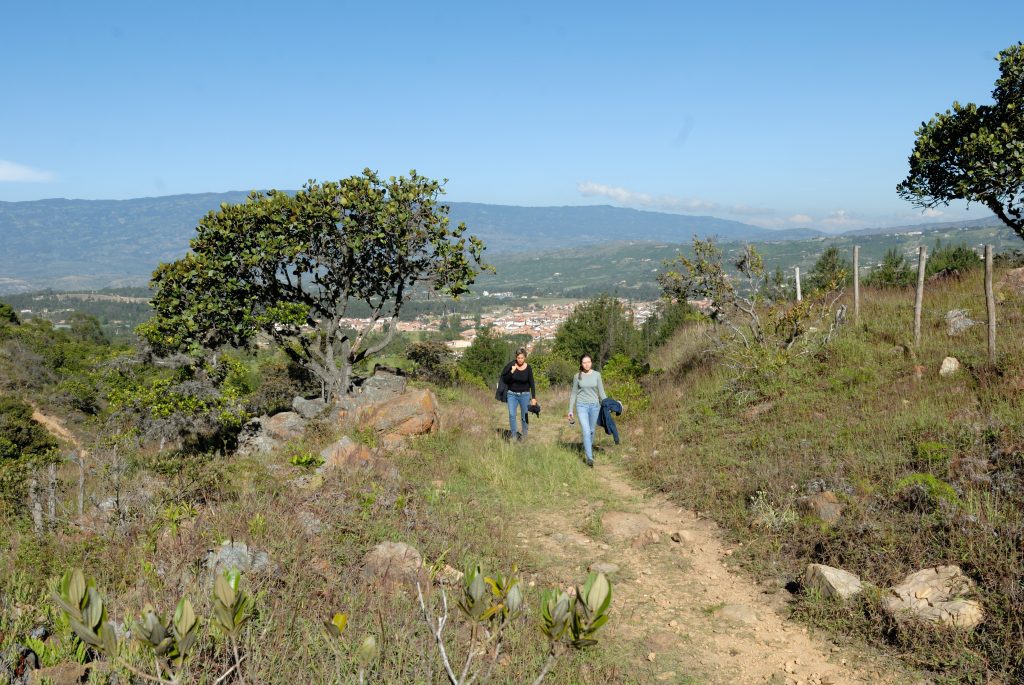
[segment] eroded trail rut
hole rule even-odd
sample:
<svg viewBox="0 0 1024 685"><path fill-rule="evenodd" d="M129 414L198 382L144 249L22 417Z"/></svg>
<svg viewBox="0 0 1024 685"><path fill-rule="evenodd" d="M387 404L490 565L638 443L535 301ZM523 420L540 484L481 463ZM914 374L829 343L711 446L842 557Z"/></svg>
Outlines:
<svg viewBox="0 0 1024 685"><path fill-rule="evenodd" d="M567 586L584 575L588 567L603 564L614 584L615 612L604 639L640 641L647 656L638 666L641 681L675 683L813 685L860 683L925 683L902 670L893 659L836 646L821 635L811 635L806 628L785 618L786 592L768 591L724 564L730 552L715 524L679 508L661 496L649 495L633 484L624 471L598 454L596 472L604 492L587 493L577 515L568 518L562 513L536 511L518 533L523 547L540 552L553 571L562 575ZM532 433L530 439L555 443L555 426Z"/></svg>

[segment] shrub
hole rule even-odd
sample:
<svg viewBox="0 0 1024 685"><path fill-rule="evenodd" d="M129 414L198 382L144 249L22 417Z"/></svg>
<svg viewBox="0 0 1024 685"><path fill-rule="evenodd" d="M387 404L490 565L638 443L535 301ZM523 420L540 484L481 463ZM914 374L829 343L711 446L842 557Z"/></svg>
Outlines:
<svg viewBox="0 0 1024 685"><path fill-rule="evenodd" d="M405 356L416 365L415 370L416 377L444 386L450 386L457 380L458 374L454 355L445 343L434 340L426 340L410 343L405 350Z"/></svg>
<svg viewBox="0 0 1024 685"><path fill-rule="evenodd" d="M865 285L876 287L906 287L914 282L914 273L906 257L899 252L897 248L893 247L886 252L881 265L871 271L864 280Z"/></svg>
<svg viewBox="0 0 1024 685"><path fill-rule="evenodd" d="M964 243L955 246L951 245L942 246L941 241L936 241L934 252L930 255L926 264L926 275L945 275L960 274L981 266L983 262L977 253L976 253Z"/></svg>
<svg viewBox="0 0 1024 685"><path fill-rule="evenodd" d="M511 360L514 352L510 341L496 332L492 327L485 327L478 330L476 337L470 347L466 349L459 361L459 366L472 375L486 380L496 378L506 363Z"/></svg>
<svg viewBox="0 0 1024 685"><path fill-rule="evenodd" d="M824 251L815 264L807 279L807 285L808 291L831 291L847 285L852 280L852 264L842 256L837 246L830 246Z"/></svg>
<svg viewBox="0 0 1024 685"><path fill-rule="evenodd" d="M554 343L554 352L564 358L577 360L584 354L590 354L596 365L601 366L616 353L630 353L641 344L640 334L633 324L632 313L616 298L607 294L603 294L577 305L570 316L559 326Z"/></svg>

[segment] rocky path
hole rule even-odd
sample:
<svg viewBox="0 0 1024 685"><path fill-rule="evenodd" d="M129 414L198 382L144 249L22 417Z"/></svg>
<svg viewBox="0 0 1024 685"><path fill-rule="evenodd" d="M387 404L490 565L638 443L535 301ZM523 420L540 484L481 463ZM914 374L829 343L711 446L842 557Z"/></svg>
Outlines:
<svg viewBox="0 0 1024 685"><path fill-rule="evenodd" d="M813 685L865 683L918 683L925 682L903 671L890 659L841 648L785 618L786 592L764 589L723 563L731 552L714 524L638 488L607 454L618 449L607 443L605 453L597 452L596 474L603 491L589 494L578 516L568 519L563 512L537 511L519 535L524 548L539 549L568 585L591 568L607 571L614 584L616 614L604 638L621 639L643 643L647 659L638 666L640 681L675 683ZM568 437L567 429L548 424L530 439L554 442Z"/></svg>

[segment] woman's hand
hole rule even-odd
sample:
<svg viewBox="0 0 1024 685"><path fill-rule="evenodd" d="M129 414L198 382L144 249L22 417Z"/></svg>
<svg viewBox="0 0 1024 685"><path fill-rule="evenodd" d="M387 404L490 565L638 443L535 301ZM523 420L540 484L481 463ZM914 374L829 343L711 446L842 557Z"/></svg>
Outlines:
<svg viewBox="0 0 1024 685"><path fill-rule="evenodd" d="M536 398L532 398L530 402L531 407L532 406L536 406L538 402Z"/></svg>
<svg viewBox="0 0 1024 685"><path fill-rule="evenodd" d="M569 423L570 422L571 424L574 420L574 417L573 412L569 411L567 415Z"/></svg>

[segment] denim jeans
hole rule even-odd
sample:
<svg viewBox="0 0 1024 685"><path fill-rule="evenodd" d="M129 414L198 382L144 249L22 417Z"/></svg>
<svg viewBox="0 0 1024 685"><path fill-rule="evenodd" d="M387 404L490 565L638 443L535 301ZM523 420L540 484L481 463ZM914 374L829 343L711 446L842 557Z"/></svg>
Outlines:
<svg viewBox="0 0 1024 685"><path fill-rule="evenodd" d="M595 403L579 403L576 405L583 441L584 450L587 462L591 463L593 459L592 446L594 433L600 410L600 405Z"/></svg>
<svg viewBox="0 0 1024 685"><path fill-rule="evenodd" d="M516 414L517 407L521 409L521 414L522 418L521 423L522 429L520 434L522 438L526 438L528 431L528 410L531 397L530 391L518 392L509 391L507 394L507 402L509 415L510 431L510 437L513 438L517 437Z"/></svg>

